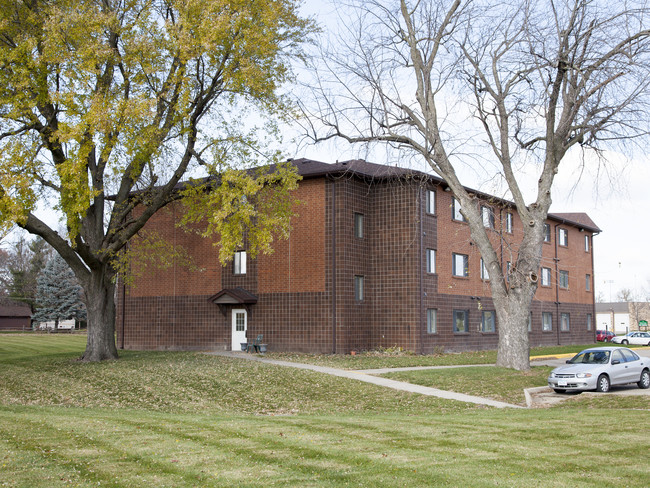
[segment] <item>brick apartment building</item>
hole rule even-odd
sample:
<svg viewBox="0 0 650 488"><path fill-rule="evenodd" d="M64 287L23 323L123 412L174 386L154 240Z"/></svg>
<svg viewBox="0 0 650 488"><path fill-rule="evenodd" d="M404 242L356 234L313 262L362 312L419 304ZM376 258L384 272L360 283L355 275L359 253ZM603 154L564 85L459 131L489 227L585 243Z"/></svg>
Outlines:
<svg viewBox="0 0 650 488"><path fill-rule="evenodd" d="M150 268L131 285L119 287L117 324L118 346L125 349L194 350L239 350L241 343L262 333L270 351L337 353L397 346L419 353L497 348L498 330L486 272L455 201L442 180L423 173L356 160L331 164L302 159L293 161L303 178L296 193L300 202L289 240L276 242L274 253L251 259L243 248L227 267L220 266L212 241L176 228L182 205L174 203L156 214L147 225L171 241L184 245L202 270L193 272L176 264L168 269ZM585 343L595 341L592 236L601 231L586 214L551 214L547 222L540 280L529 323L531 345ZM510 203L478 192L484 200L486 225L493 228L504 271L515 258L508 253L510 239L519 239L523 227Z"/></svg>

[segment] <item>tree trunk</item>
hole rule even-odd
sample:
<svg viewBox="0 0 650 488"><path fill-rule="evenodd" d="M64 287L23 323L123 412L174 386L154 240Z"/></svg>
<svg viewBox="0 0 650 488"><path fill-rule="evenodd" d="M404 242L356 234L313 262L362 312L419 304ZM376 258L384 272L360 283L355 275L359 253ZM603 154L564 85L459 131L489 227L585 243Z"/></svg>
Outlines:
<svg viewBox="0 0 650 488"><path fill-rule="evenodd" d="M118 358L115 337L115 302L114 297L115 285L106 269L93 270L84 289L86 296L86 300L88 327L87 344L86 349L81 359L85 361L99 361Z"/></svg>
<svg viewBox="0 0 650 488"><path fill-rule="evenodd" d="M511 288L507 296L499 298L493 297L495 301L502 302L495 307L499 325L499 337L497 359L497 366L509 368L521 371L528 371L530 367L529 356L530 352L528 326L528 322L533 293L529 285L516 289Z"/></svg>

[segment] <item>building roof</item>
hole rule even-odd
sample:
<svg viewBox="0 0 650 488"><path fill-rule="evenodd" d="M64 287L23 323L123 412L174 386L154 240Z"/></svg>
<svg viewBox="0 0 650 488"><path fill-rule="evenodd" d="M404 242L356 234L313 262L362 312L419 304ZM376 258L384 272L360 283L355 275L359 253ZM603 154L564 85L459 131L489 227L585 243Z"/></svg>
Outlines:
<svg viewBox="0 0 650 488"><path fill-rule="evenodd" d="M0 298L0 317L31 317L32 313L31 308L27 303L20 302L6 298Z"/></svg>
<svg viewBox="0 0 650 488"><path fill-rule="evenodd" d="M216 294L210 297L208 300L216 304L256 304L259 298L241 287L236 288L229 288L223 289Z"/></svg>
<svg viewBox="0 0 650 488"><path fill-rule="evenodd" d="M387 165L372 163L360 159L338 162L331 164L304 158L288 160L295 165L300 175L304 178L327 176L343 176L348 175L368 179L409 178L431 181L439 184L445 181L440 178L420 171ZM563 223L588 230L599 234L601 230L586 213L572 212L574 213L549 213L547 218ZM511 201L506 200L466 187L468 191L490 199L496 199L514 205Z"/></svg>

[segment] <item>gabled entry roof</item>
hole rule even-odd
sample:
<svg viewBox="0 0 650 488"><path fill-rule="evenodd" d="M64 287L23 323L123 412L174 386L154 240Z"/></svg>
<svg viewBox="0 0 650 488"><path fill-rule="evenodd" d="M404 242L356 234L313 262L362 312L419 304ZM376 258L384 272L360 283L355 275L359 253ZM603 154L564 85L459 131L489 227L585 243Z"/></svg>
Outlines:
<svg viewBox="0 0 650 488"><path fill-rule="evenodd" d="M216 294L210 297L208 300L216 304L240 304L249 305L256 304L259 298L241 287L236 288L231 288L223 289Z"/></svg>

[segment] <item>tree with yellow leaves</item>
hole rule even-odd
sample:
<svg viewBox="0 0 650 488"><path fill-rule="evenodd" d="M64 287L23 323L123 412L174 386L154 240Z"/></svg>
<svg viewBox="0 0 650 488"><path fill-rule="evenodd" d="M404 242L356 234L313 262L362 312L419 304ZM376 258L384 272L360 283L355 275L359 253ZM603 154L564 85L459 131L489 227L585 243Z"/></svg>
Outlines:
<svg viewBox="0 0 650 488"><path fill-rule="evenodd" d="M85 292L88 315L88 341L83 360L95 361L117 357L114 335L115 308L114 297L118 255L155 212L176 199L187 198L188 221L205 221L209 232L220 232L223 260L239 243L246 230L255 250L268 250L273 236L287 232L290 196L298 177L292 168L274 164L273 171L244 171L246 165L259 166L277 162L277 155L266 149L277 131L273 121L290 110L278 89L291 78L290 62L301 55L301 45L314 28L310 21L300 17L294 0L0 0L0 214L3 227L15 224L48 241L73 270ZM37 215L37 202L50 201L61 215L67 231L64 237ZM247 126L244 121L251 113L264 129ZM187 184L180 186L181 180L203 175Z"/></svg>

